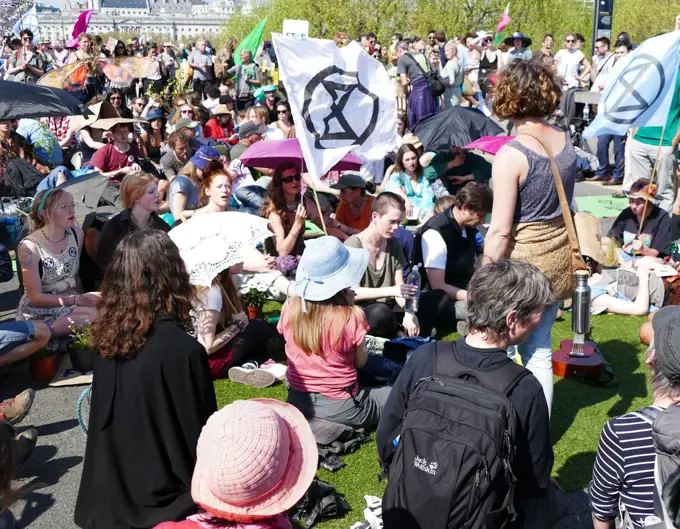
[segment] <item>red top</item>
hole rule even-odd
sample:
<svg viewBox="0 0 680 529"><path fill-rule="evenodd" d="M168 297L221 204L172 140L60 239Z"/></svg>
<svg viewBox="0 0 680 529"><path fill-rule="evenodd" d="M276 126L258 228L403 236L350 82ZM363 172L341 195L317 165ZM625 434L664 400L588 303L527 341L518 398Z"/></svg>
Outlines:
<svg viewBox="0 0 680 529"><path fill-rule="evenodd" d="M134 163L142 156L136 144L133 143L127 152L122 153L115 149L114 144L109 144L97 150L91 158L90 165L99 169L100 171L105 173L131 166ZM117 177L111 179L115 183Z"/></svg>
<svg viewBox="0 0 680 529"><path fill-rule="evenodd" d="M217 118L211 118L205 125L203 129L204 136L207 138L212 138L216 140L224 140L228 143L234 145L239 142L238 138L231 139L234 133L233 123L228 123L226 127L226 132L224 127L217 122Z"/></svg>

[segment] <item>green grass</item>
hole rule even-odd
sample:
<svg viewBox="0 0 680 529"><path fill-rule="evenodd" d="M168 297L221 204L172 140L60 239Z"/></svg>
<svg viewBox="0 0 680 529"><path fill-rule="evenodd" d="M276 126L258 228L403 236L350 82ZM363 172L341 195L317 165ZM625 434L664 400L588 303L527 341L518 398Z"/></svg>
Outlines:
<svg viewBox="0 0 680 529"><path fill-rule="evenodd" d="M641 407L651 401L647 372L644 360L645 347L639 343L638 330L644 319L625 316L603 315L593 318L592 337L616 372L618 384L611 388L592 387L569 379L555 378L555 392L551 423L555 460L553 475L566 491L581 489L589 482L601 430L606 421L613 417ZM328 521L318 525L321 529L346 529L357 521L363 520L364 495L383 496L385 483L379 483L377 477L379 467L374 443L369 443L353 454L342 457L347 466L335 474L320 469L318 477L336 486L353 509L344 519ZM283 384L260 390L232 383L228 379L214 382L219 408L237 399L260 398L264 397L285 400L286 392ZM555 324L553 331L553 349L557 348L560 341L571 337L570 320L567 316ZM265 311L278 310L278 305L265 306ZM445 339L455 339L459 335L451 334Z"/></svg>

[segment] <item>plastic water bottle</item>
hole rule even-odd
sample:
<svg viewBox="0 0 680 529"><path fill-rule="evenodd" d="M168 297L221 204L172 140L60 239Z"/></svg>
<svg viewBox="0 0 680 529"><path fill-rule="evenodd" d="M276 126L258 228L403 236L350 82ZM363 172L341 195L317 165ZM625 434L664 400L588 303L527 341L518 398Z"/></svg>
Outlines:
<svg viewBox="0 0 680 529"><path fill-rule="evenodd" d="M585 104L584 107L583 114L583 118L586 123L588 123L590 120L590 109L588 104Z"/></svg>
<svg viewBox="0 0 680 529"><path fill-rule="evenodd" d="M416 287L416 291L412 297L406 298L405 304L404 308L405 312L414 313L418 311L419 300L421 283L421 279L419 271L419 263L418 265L414 265L407 277L406 284L412 285Z"/></svg>

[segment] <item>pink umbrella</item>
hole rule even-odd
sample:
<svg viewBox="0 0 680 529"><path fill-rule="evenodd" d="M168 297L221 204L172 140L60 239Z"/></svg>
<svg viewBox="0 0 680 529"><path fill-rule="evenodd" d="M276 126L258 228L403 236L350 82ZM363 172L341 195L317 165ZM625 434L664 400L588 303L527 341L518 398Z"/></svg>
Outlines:
<svg viewBox="0 0 680 529"><path fill-rule="evenodd" d="M513 136L484 136L464 146L465 149L475 149L495 155L499 149L515 137Z"/></svg>
<svg viewBox="0 0 680 529"><path fill-rule="evenodd" d="M282 164L287 162L291 162L304 171L304 163L300 145L298 139L286 139L284 140L271 140L259 141L248 148L239 158L247 167L258 167L275 169ZM347 170L358 170L363 164L360 158L352 154L347 154L331 169L340 171Z"/></svg>

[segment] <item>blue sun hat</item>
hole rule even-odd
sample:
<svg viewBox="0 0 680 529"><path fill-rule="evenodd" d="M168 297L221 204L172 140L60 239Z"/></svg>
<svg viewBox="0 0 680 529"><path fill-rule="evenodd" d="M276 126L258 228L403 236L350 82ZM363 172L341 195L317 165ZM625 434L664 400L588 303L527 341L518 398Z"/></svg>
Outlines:
<svg viewBox="0 0 680 529"><path fill-rule="evenodd" d="M295 292L302 300L302 308L305 312L304 300L315 301L323 301L329 299L342 290L359 284L365 273L369 262L369 254L367 250L362 248L347 248L337 237L325 236L307 242L296 273L296 280L294 286Z"/></svg>

